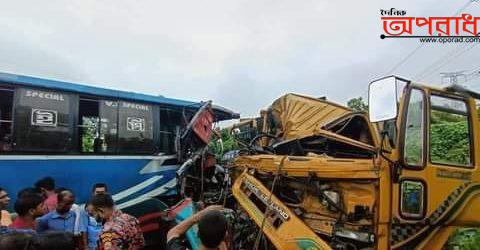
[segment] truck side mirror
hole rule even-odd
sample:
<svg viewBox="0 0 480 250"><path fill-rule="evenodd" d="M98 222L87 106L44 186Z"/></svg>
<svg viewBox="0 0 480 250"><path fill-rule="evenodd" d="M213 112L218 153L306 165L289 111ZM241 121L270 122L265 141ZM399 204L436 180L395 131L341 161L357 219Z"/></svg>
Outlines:
<svg viewBox="0 0 480 250"><path fill-rule="evenodd" d="M397 77L391 76L371 82L369 86L369 116L370 122L379 122L393 119L397 117Z"/></svg>

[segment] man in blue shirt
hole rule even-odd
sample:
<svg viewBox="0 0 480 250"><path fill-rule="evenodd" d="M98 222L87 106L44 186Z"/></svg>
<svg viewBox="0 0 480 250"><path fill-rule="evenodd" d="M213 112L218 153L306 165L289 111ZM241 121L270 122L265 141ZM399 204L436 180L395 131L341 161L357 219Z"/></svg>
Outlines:
<svg viewBox="0 0 480 250"><path fill-rule="evenodd" d="M93 215L93 206L89 203L88 202L82 214L84 216L88 223L87 224L87 234L88 250L97 250L99 236L102 230L102 226L101 222L97 222L95 218L91 215Z"/></svg>
<svg viewBox="0 0 480 250"><path fill-rule="evenodd" d="M37 232L52 231L62 231L66 232L75 233L77 228L81 235L75 235L80 249L84 249L86 245L86 238L87 224L85 219L83 218L76 219L76 213L70 210L75 201L75 197L73 193L69 190L62 190L57 196L58 204L57 202L56 210L49 213L37 219Z"/></svg>

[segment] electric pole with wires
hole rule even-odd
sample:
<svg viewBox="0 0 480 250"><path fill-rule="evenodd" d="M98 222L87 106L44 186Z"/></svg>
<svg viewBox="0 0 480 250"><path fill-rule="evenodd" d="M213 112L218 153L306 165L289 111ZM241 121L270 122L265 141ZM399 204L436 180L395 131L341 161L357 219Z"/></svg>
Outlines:
<svg viewBox="0 0 480 250"><path fill-rule="evenodd" d="M444 72L440 73L441 77L441 82L443 86L448 85L458 84L458 79L461 78L466 82L467 81L467 77L466 70L462 70L464 71L450 72ZM443 81L447 79L449 80L446 84L445 81Z"/></svg>

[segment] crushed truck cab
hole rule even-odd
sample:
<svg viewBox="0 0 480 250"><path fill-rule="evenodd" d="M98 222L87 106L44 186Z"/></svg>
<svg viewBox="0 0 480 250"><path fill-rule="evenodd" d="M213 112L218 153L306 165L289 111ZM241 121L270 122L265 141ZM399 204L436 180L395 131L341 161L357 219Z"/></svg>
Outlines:
<svg viewBox="0 0 480 250"><path fill-rule="evenodd" d="M238 205L256 225L256 230L266 235L272 245L279 249L348 249L365 248L388 249L440 249L453 231L462 227L480 227L480 178L478 168L479 156L479 122L475 100L478 94L461 88L439 89L423 86L395 77L387 77L371 83L369 101L370 109L369 116L325 100L292 94L288 94L275 101L254 123L249 122L241 124L256 127L248 130L258 132L250 137L251 150L241 153L234 161L235 181L232 191Z"/></svg>

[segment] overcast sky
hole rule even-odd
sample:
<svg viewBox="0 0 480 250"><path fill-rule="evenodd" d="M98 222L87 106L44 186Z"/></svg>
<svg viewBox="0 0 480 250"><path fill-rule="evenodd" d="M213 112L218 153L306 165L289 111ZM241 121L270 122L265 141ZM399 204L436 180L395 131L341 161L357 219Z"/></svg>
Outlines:
<svg viewBox="0 0 480 250"><path fill-rule="evenodd" d="M0 10L0 71L84 83L92 85L197 101L210 100L248 116L254 115L284 93L292 92L324 97L342 103L353 97L365 96L369 81L386 74L402 59L418 47L420 41L411 39L379 39L382 29L380 9L398 8L406 10L408 16L451 16L467 2L463 0L399 1L336 1L308 0L294 1L234 0L186 1L141 0L21 1L3 1ZM480 44L471 48L461 44L427 44L419 48L415 54L393 73L426 83L437 84L441 82L440 72L480 70ZM474 1L464 11L480 17L480 3ZM480 78L468 82L468 86L480 91Z"/></svg>

